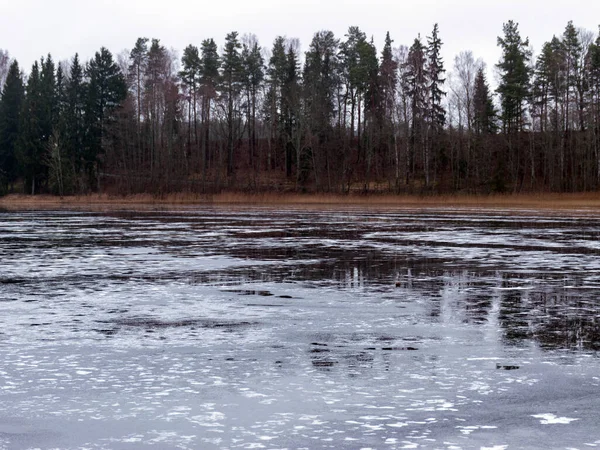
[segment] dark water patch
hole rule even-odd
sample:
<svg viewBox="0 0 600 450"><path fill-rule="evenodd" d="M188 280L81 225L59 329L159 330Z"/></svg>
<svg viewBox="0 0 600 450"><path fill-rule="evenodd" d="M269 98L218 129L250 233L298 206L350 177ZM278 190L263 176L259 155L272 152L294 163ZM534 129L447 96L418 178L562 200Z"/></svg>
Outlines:
<svg viewBox="0 0 600 450"><path fill-rule="evenodd" d="M520 366L514 365L510 365L496 364L496 369L498 370L502 370L511 371L520 369Z"/></svg>
<svg viewBox="0 0 600 450"><path fill-rule="evenodd" d="M233 293L244 296L257 296L268 297L275 296L270 291L262 290L256 291L258 290L227 290L222 292Z"/></svg>
<svg viewBox="0 0 600 450"><path fill-rule="evenodd" d="M111 337L118 333L118 329L101 329L95 328L91 330L94 332L99 333L107 337Z"/></svg>
<svg viewBox="0 0 600 450"><path fill-rule="evenodd" d="M337 363L338 365L338 361L325 359L313 359L311 364L315 367L320 368L329 368L334 367Z"/></svg>
<svg viewBox="0 0 600 450"><path fill-rule="evenodd" d="M124 327L137 328L143 328L151 330L171 329L182 328L189 328L191 329L198 328L232 330L249 327L257 325L257 322L229 320L197 319L165 320L152 318L140 317L134 318L119 319L112 321L96 321L97 323L112 324Z"/></svg>
<svg viewBox="0 0 600 450"><path fill-rule="evenodd" d="M327 353L331 352L331 350L327 348L318 347L316 348L311 348L309 352L314 354L315 353Z"/></svg>
<svg viewBox="0 0 600 450"><path fill-rule="evenodd" d="M416 351L420 350L418 348L407 346L409 347L384 347L380 350L387 351Z"/></svg>
<svg viewBox="0 0 600 450"><path fill-rule="evenodd" d="M279 308L287 306L288 305L278 304L272 304L264 303L266 304L254 303L248 303L250 304L246 304L246 306L251 307L260 307L275 308Z"/></svg>
<svg viewBox="0 0 600 450"><path fill-rule="evenodd" d="M0 284L8 285L19 284L24 284L30 281L24 278L0 278Z"/></svg>

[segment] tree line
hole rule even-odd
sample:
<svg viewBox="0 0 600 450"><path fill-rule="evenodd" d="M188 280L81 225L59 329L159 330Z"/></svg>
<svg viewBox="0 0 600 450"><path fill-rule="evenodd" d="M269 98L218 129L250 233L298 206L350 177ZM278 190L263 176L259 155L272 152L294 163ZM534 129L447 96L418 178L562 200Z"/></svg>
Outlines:
<svg viewBox="0 0 600 450"><path fill-rule="evenodd" d="M221 50L212 38L186 47L180 57L157 39L138 38L132 50L115 55L102 47L91 60L82 63L78 55L57 65L50 54L34 63L27 76L5 50L0 53L0 193L12 192L70 194L106 191L123 193L214 192L226 189L255 191L284 190L343 193L381 191L410 193L555 191L559 192L597 190L600 186L600 37L569 22L563 32L545 43L536 59L527 39L521 37L517 22L507 21L497 42L503 53L495 67L500 81L494 93L486 78L486 64L467 50L456 56L452 70L448 73L440 53L443 45L437 23L426 38L416 37L412 45L395 47L388 32L381 52L359 27L352 26L341 40L330 31L316 32L306 52L300 53L298 40L278 36L269 50L261 47L255 35L227 34Z"/></svg>

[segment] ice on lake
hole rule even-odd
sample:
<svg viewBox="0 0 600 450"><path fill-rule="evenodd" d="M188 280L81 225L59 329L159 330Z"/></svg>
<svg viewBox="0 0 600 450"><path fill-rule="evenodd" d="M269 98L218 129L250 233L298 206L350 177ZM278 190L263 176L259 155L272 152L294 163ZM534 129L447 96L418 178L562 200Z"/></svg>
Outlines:
<svg viewBox="0 0 600 450"><path fill-rule="evenodd" d="M600 447L597 412L600 407L600 245L600 216L584 211L574 213L478 211L281 208L220 208L126 211L0 211L0 448L190 449L531 448Z"/></svg>

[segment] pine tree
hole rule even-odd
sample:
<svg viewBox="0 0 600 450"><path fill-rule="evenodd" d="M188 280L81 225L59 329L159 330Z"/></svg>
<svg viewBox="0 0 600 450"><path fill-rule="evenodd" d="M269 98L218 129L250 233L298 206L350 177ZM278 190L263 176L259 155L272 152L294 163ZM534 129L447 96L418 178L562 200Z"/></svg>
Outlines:
<svg viewBox="0 0 600 450"><path fill-rule="evenodd" d="M140 139L142 110L142 99L144 80L148 59L148 38L138 38L134 47L131 51L129 56L130 63L128 75L136 100L138 135L138 139Z"/></svg>
<svg viewBox="0 0 600 450"><path fill-rule="evenodd" d="M226 106L227 146L227 173L230 177L234 172L234 151L237 134L235 125L239 115L236 105L241 89L241 82L243 74L243 65L240 50L243 47L239 41L237 32L231 32L226 37L221 67L221 94Z"/></svg>
<svg viewBox="0 0 600 450"><path fill-rule="evenodd" d="M286 159L286 175L291 177L292 169L292 159L295 159L296 165L296 178L297 182L301 180L302 175L301 158L300 131L299 132L300 101L300 81L298 56L292 45L290 45L286 54L286 70L281 90L282 106L281 114L283 126L283 135L285 139Z"/></svg>
<svg viewBox="0 0 600 450"><path fill-rule="evenodd" d="M0 98L0 193L5 192L9 189L10 184L18 178L19 174L19 169L17 163L17 149L20 131L20 115L25 94L23 82L17 60L13 61L10 66Z"/></svg>
<svg viewBox="0 0 600 450"><path fill-rule="evenodd" d="M366 42L366 34L356 26L350 26L345 41L340 44L340 68L346 84L346 97L350 104L350 134L353 139L357 130L358 132L358 141L360 147L361 96L364 92L366 85L366 77L365 68L361 61L361 48ZM358 131L355 126L356 114L358 113Z"/></svg>
<svg viewBox="0 0 600 450"><path fill-rule="evenodd" d="M576 92L580 75L580 70L579 63L581 56L582 48L577 31L574 26L572 21L569 21L564 31L562 41L564 52L565 88L565 105L566 109L565 116L565 130L568 132L573 126L574 121L571 117L571 106L575 101ZM583 132L584 129L583 117L580 117L580 127Z"/></svg>
<svg viewBox="0 0 600 450"><path fill-rule="evenodd" d="M216 90L219 80L220 59L218 53L216 44L213 39L205 39L201 45L201 88L203 101L202 112L202 120L204 132L203 157L203 179L205 182L209 159L209 155L211 110L213 101L216 97Z"/></svg>
<svg viewBox="0 0 600 450"><path fill-rule="evenodd" d="M286 42L286 38L282 36L277 36L274 41L266 73L267 79L267 87L266 97L263 104L263 114L269 126L269 142L267 160L267 164L269 168L272 161L272 147L276 147L275 152L280 151L283 145L282 141L284 140L282 126L284 120L282 116L283 106L283 89L286 81L287 73ZM286 162L286 167L292 167Z"/></svg>
<svg viewBox="0 0 600 450"><path fill-rule="evenodd" d="M596 165L596 183L600 186L600 33L595 41L590 47L588 51L587 62L587 82L590 87L591 121L593 131L592 136L593 144L592 144L595 155Z"/></svg>
<svg viewBox="0 0 600 450"><path fill-rule="evenodd" d="M261 48L255 38L250 41L254 41L243 45L242 55L243 79L244 88L246 96L247 121L249 129L248 134L249 154L250 164L253 165L256 154L256 119L258 95L261 86L265 76L264 67L264 60L261 53Z"/></svg>
<svg viewBox="0 0 600 450"><path fill-rule="evenodd" d="M191 132L192 128L191 124L193 123L195 141L196 145L199 143L197 115L197 106L198 92L200 80L201 68L201 61L198 48L192 45L188 45L184 50L181 62L183 67L179 74L182 82L188 92L188 152L191 148Z"/></svg>
<svg viewBox="0 0 600 450"><path fill-rule="evenodd" d="M165 101L165 92L168 81L168 72L169 56L166 48L161 44L159 39L153 39L148 53L148 57L146 75L144 87L144 101L147 123L149 130L148 142L149 150L150 170L153 176L160 165L160 152L163 141L162 137L163 109Z"/></svg>

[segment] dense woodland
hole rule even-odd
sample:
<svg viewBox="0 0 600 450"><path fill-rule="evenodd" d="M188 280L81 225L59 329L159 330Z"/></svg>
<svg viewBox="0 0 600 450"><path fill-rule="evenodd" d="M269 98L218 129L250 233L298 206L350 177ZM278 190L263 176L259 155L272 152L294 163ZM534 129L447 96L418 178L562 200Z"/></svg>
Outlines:
<svg viewBox="0 0 600 450"><path fill-rule="evenodd" d="M485 63L468 51L459 54L448 71L440 54L443 45L437 24L426 38L417 37L411 45L395 47L388 32L381 53L361 29L352 26L341 39L329 31L316 32L306 52L300 53L298 40L278 36L270 48L262 48L254 35L227 34L221 51L213 38L185 48L180 56L156 39L139 38L132 49L116 56L103 47L86 63L77 56L57 64L50 54L34 63L27 75L7 51L0 51L0 194L13 192L75 194L99 191L117 193L217 192L222 190L327 192L478 193L536 191L572 192L600 189L600 37L569 22L563 32L544 43L536 59L527 39L523 39L516 22L506 22L497 40L503 55L496 65L498 88L492 92L487 80Z"/></svg>

